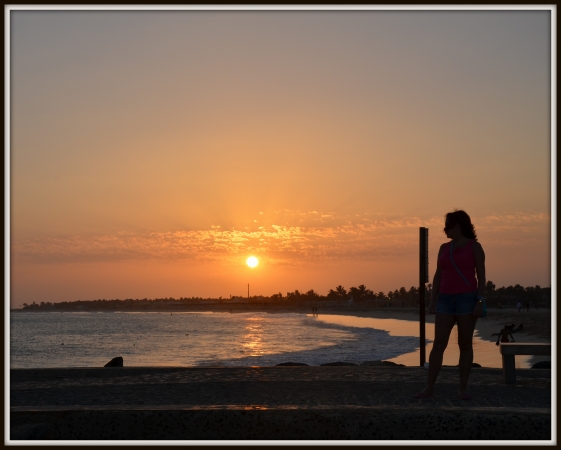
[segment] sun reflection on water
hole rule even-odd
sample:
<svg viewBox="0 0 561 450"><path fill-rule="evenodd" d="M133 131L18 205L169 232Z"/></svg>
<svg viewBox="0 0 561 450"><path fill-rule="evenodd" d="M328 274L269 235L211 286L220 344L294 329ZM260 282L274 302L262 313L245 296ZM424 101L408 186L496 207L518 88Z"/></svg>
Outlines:
<svg viewBox="0 0 561 450"><path fill-rule="evenodd" d="M246 333L243 337L243 343L242 345L245 351L250 356L260 356L264 354L263 347L263 331L262 319L258 317L252 317L247 319L248 323L245 327L245 331Z"/></svg>

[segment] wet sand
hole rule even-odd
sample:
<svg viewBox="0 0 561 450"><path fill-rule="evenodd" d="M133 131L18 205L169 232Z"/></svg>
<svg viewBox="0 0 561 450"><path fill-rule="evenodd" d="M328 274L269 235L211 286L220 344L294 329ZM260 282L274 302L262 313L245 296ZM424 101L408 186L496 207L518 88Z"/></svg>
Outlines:
<svg viewBox="0 0 561 450"><path fill-rule="evenodd" d="M502 358L496 345L497 337L491 335L498 332L506 324L516 323L523 323L525 331L512 334L516 342L540 342L549 343L551 330L551 315L549 310L543 310L519 313L506 310L489 311L488 317L477 321L473 344L474 348L474 362L479 364L483 367L502 368ZM331 313L323 315L319 313L319 318L335 323L354 326L368 326L389 331L391 335L397 335L420 336L419 312L411 310L407 311L395 309L386 311L362 311L355 314L344 314L337 312L338 317L347 316L347 320L336 319ZM448 346L445 352L443 364L453 366L458 364L459 352L457 345L457 328L453 327ZM389 360L407 366L420 366L420 349L415 352L402 355ZM550 356L517 356L516 361L516 368L529 368L538 361L551 360ZM432 341L434 337L434 315L426 314L425 319L425 337ZM432 342L426 345L426 361L428 359L432 346Z"/></svg>

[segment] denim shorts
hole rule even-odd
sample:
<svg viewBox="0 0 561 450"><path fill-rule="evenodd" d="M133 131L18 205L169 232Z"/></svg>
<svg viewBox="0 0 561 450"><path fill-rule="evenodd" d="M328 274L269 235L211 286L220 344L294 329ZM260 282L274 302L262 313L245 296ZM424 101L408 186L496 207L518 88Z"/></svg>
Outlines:
<svg viewBox="0 0 561 450"><path fill-rule="evenodd" d="M465 315L473 313L477 300L477 294L474 292L468 292L466 293L450 294L440 293L438 294L436 308L436 312L439 313L455 315Z"/></svg>

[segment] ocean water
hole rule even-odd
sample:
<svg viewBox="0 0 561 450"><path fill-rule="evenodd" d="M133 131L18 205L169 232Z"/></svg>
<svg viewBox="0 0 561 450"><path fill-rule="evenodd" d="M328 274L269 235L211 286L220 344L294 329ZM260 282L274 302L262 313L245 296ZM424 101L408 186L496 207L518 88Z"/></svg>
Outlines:
<svg viewBox="0 0 561 450"><path fill-rule="evenodd" d="M392 335L389 331L365 326L351 326L333 316L329 320L297 313L270 314L262 312L235 313L125 312L106 313L102 312L41 312L35 313L11 313L10 318L10 368L101 367L116 356L123 356L125 366L270 366L287 361L318 365L329 362L342 361L357 363L373 360L386 360L413 353L419 348L419 338L414 335Z"/></svg>

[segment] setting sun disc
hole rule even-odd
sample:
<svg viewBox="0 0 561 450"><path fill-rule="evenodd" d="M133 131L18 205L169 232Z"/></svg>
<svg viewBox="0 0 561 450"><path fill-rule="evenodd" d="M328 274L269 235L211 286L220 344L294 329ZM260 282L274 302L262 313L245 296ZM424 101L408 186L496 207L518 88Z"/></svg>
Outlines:
<svg viewBox="0 0 561 450"><path fill-rule="evenodd" d="M250 256L246 261L247 265L252 268L257 266L258 264L259 263L257 258L253 256Z"/></svg>

